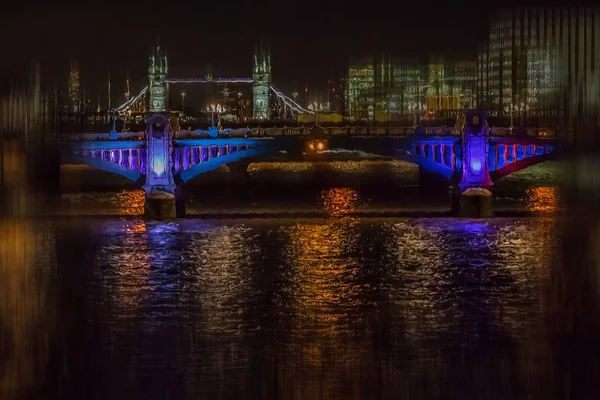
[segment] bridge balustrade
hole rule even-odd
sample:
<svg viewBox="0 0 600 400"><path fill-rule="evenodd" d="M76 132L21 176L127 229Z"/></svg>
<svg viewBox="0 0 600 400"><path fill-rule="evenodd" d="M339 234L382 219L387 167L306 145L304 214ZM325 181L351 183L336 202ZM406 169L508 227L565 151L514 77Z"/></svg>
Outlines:
<svg viewBox="0 0 600 400"><path fill-rule="evenodd" d="M266 132L268 136L281 136L284 134L284 130L280 128L267 128L266 131L268 132Z"/></svg>
<svg viewBox="0 0 600 400"><path fill-rule="evenodd" d="M368 132L369 135L385 135L386 133L386 129L384 128L370 128Z"/></svg>

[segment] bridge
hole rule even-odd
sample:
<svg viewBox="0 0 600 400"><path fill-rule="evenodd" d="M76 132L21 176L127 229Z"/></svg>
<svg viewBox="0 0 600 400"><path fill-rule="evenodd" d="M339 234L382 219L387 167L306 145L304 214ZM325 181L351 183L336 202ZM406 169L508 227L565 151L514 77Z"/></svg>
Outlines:
<svg viewBox="0 0 600 400"><path fill-rule="evenodd" d="M424 180L437 175L454 187L460 213L465 216L491 216L491 190L494 181L511 173L546 160L556 154L566 143L565 137L558 137L556 132L542 129L531 129L523 135L516 136L514 131L503 129L489 129L484 110L467 111L462 126L429 128L423 126L411 127L359 127L353 126L325 128L320 126L292 128L219 129L213 126L206 130L180 130L176 115L168 110L168 83L206 84L211 81L248 83L253 85L254 105L253 115L257 119L268 120L270 116L269 90L287 107L296 112L309 112L274 88L270 79L270 57L263 49L255 54L252 78L168 78L167 57L157 48L151 55L149 61L149 84L136 96L117 108L116 112L123 111L147 95L149 99L149 112L145 117L146 129L140 132L57 135L47 138L56 146L62 163L85 164L126 177L144 187L146 194L146 214L151 217L174 218L185 213L181 193L185 184L196 176L224 165L245 178L249 162L273 153L285 151L290 159L301 158L305 151L320 150L328 147L362 151L390 157L418 165Z"/></svg>
<svg viewBox="0 0 600 400"><path fill-rule="evenodd" d="M300 156L318 143L318 148L339 148L369 152L416 164L426 174L439 176L459 189L457 199L475 188L489 191L497 179L553 157L566 143L565 138L543 130L530 130L526 136L505 136L509 131L493 131L488 128L484 111L478 110L468 111L462 128L378 127L345 127L323 128L318 126L298 128L215 129L190 131L173 129L170 113L166 111L152 112L147 115L145 132L57 135L46 138L56 145L63 164L85 164L126 177L144 187L147 197L147 216L172 218L183 215L185 206L180 202L183 186L196 176L225 165L244 179L251 161L284 150L290 159Z"/></svg>
<svg viewBox="0 0 600 400"><path fill-rule="evenodd" d="M168 59L158 46L151 54L149 60L148 85L143 87L139 93L117 107L113 111L116 115L124 114L131 110L142 109L153 111L165 109L168 102L168 90L170 84L206 84L211 83L224 84L228 83L239 84L252 84L253 100L253 120L269 120L271 116L271 93L281 112L282 119L296 119L299 114L314 114L314 111L303 108L297 102L280 91L274 86L271 80L271 63L269 50L261 46L260 49L255 49L252 77L214 77L209 74L203 77L178 78L168 76Z"/></svg>

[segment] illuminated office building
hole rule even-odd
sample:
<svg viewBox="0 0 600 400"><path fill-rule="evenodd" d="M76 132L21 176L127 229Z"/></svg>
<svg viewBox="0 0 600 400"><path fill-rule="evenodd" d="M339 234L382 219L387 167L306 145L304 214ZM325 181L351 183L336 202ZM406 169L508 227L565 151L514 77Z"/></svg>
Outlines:
<svg viewBox="0 0 600 400"><path fill-rule="evenodd" d="M429 115L437 117L445 117L454 116L462 110L473 108L476 85L476 76L477 66L475 61L459 57L455 57L451 59L438 55L431 55L429 63L423 66L424 70L423 75L426 79L425 88L426 86L426 109Z"/></svg>
<svg viewBox="0 0 600 400"><path fill-rule="evenodd" d="M528 118L538 118L539 123L555 127L574 128L597 117L598 99L600 92L598 73L600 65L600 8L545 8L515 8L499 12L492 18L488 42L480 46L477 63L477 95L481 106L498 115L526 114Z"/></svg>
<svg viewBox="0 0 600 400"><path fill-rule="evenodd" d="M386 54L376 57L351 58L348 70L346 97L346 112L348 116L363 120L387 121L412 115L416 118L426 116L430 117L454 115L462 109L470 108L474 101L476 85L476 61L453 59L449 61L440 56L432 56L427 64L413 58L394 58Z"/></svg>
<svg viewBox="0 0 600 400"><path fill-rule="evenodd" d="M387 120L392 119L394 115L408 114L409 109L416 101L421 101L420 96L422 94L419 63L415 60L409 59L392 58L389 54L382 54L378 56L368 56L350 59L347 80L346 101L346 112L349 116L357 119L376 120Z"/></svg>

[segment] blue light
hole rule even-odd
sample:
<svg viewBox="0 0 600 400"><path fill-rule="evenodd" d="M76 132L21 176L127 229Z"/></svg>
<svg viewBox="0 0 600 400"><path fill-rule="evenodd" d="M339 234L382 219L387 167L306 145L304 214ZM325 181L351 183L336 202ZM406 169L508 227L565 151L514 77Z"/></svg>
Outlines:
<svg viewBox="0 0 600 400"><path fill-rule="evenodd" d="M473 159L475 160L471 160L471 168L472 172L474 172L479 173L481 170L481 162L477 159Z"/></svg>

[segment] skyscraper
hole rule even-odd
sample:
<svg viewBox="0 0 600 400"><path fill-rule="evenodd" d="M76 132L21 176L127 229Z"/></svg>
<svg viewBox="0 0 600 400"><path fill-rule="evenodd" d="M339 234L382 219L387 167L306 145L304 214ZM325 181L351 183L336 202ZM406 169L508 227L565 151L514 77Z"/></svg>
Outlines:
<svg viewBox="0 0 600 400"><path fill-rule="evenodd" d="M576 129L582 127L582 123L598 124L597 118L600 92L600 7L580 8L557 8L553 7L535 8L519 7L498 12L491 20L489 42L481 45L478 60L478 92L480 105L497 114L511 115L515 113L538 118L538 123L566 129Z"/></svg>

